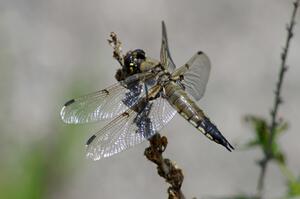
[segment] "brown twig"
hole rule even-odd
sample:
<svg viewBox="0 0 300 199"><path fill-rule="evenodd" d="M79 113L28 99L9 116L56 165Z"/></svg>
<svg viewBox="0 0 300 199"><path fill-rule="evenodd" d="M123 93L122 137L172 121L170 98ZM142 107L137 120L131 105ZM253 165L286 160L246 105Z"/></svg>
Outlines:
<svg viewBox="0 0 300 199"><path fill-rule="evenodd" d="M118 38L116 34L117 33L111 32L110 37L110 39L108 39L109 44L113 47L114 51L113 52L113 56L120 64L122 67L124 64L124 56L122 55L121 42Z"/></svg>
<svg viewBox="0 0 300 199"><path fill-rule="evenodd" d="M272 160L273 156L271 149L273 143L276 127L277 129L278 121L277 114L279 106L282 102L281 93L281 91L284 75L288 68L286 64L287 57L291 39L292 39L293 35L293 30L296 23L295 20L296 15L300 0L296 0L293 4L294 7L292 15L290 22L291 23L287 25L286 31L287 29L287 37L286 41L285 46L281 55L281 62L278 81L276 85L275 96L274 104L272 109L271 112L271 125L269 128L270 132L270 136L267 149L265 152L264 157L260 162L261 170L258 182L258 198L261 198L263 193L264 185L265 174L266 172L267 166L270 160Z"/></svg>
<svg viewBox="0 0 300 199"><path fill-rule="evenodd" d="M149 139L150 145L147 149L146 147L144 154L147 158L147 159L151 161L157 165L157 170L159 175L165 179L171 186L168 189L169 199L183 199L185 198L182 192L181 191L181 187L184 177L182 171L175 163L168 159L164 158L162 154L165 150L168 142L166 137L162 136L158 133Z"/></svg>

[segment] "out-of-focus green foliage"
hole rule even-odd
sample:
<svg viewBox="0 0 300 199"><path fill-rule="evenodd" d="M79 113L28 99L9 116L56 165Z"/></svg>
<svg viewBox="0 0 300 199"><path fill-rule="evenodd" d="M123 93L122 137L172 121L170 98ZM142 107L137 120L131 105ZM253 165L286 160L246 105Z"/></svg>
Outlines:
<svg viewBox="0 0 300 199"><path fill-rule="evenodd" d="M245 144L245 148L250 149L255 147L259 147L265 154L270 153L270 158L276 161L277 165L281 168L282 174L286 177L287 181L287 193L283 198L300 198L300 178L296 178L288 168L286 164L286 158L278 142L279 135L280 135L288 129L288 123L281 121L276 124L275 132L272 144L273 145L269 146L270 140L270 124L263 118L257 116L249 115L245 117L245 122L250 123L254 134L254 138L249 141ZM240 195L239 198L247 198L247 196Z"/></svg>
<svg viewBox="0 0 300 199"><path fill-rule="evenodd" d="M287 185L287 189L286 198L300 198L300 177L299 175L297 179L292 172L290 170L285 164L281 164L279 165L283 175L285 176L287 180L286 185Z"/></svg>
<svg viewBox="0 0 300 199"><path fill-rule="evenodd" d="M0 125L0 131L4 131L4 133L0 133L0 139L5 142L10 144L1 145L0 156L1 156L0 167L0 199L35 199L48 198L53 193L58 193L64 183L67 183L70 178L75 172L77 168L81 165L82 161L78 161L78 157L84 157L84 147L78 149L78 146L83 146L86 134L82 133L84 127L75 125L66 125L60 120L59 111L49 121L49 126L51 126L51 132L43 133L45 135L38 139L25 144L23 143L19 143L11 138L9 133L5 133L5 129L2 129L2 125ZM72 88L65 93L72 93L69 95L77 95L83 92L83 88ZM55 99L53 107L57 104ZM27 135L25 131L23 135Z"/></svg>
<svg viewBox="0 0 300 199"><path fill-rule="evenodd" d="M290 181L287 183L288 187L288 192L287 194L289 198L296 197L300 197L300 177L298 177L298 178L292 181Z"/></svg>
<svg viewBox="0 0 300 199"><path fill-rule="evenodd" d="M51 191L59 189L62 184L67 182L69 176L74 173L79 164L74 155L75 148L74 150L75 143L79 143L79 132L76 132L75 128L71 127L66 131L62 131L62 129L54 129L58 130L44 139L32 143L24 149L8 149L13 157L14 161L7 160L3 159L2 170L0 174L1 177L0 182L0 198L13 199L38 199L45 198Z"/></svg>
<svg viewBox="0 0 300 199"><path fill-rule="evenodd" d="M275 160L281 163L285 163L285 157L278 143L278 139L279 135L280 135L288 129L288 125L287 123L282 121L278 123L275 129L275 135L272 143L269 147L270 141L270 125L265 119L257 116L249 115L245 117L245 122L250 123L252 128L255 135L255 137L251 140L246 143L245 146L248 149L256 147L260 147L265 154L269 153L270 151L270 157Z"/></svg>

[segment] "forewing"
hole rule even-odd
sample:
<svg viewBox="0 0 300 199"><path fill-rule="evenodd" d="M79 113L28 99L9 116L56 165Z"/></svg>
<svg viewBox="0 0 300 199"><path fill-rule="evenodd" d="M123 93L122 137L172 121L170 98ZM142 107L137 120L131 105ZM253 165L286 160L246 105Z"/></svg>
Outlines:
<svg viewBox="0 0 300 199"><path fill-rule="evenodd" d="M136 145L151 137L172 119L176 113L176 112L165 99L161 97L148 103L144 110L138 113L130 109L129 109L116 118L94 135L87 141L87 157L88 157L94 160L98 160L102 158L109 157L120 152Z"/></svg>
<svg viewBox="0 0 300 199"><path fill-rule="evenodd" d="M183 79L181 82L185 88L186 92L193 96L197 101L201 99L204 94L207 84L210 72L211 67L209 58L202 52L198 52L183 66L182 67L186 69L183 73Z"/></svg>
<svg viewBox="0 0 300 199"><path fill-rule="evenodd" d="M122 86L123 85L119 82L112 86L103 90L98 91L69 101L65 104L61 111L61 116L62 120L66 123L71 123L75 124L82 123L94 122L99 120L110 119L115 117L123 112L129 107L133 106L137 102L139 97L143 94L143 87L140 83L133 86L128 89Z"/></svg>
<svg viewBox="0 0 300 199"><path fill-rule="evenodd" d="M162 40L160 56L161 62L163 66L171 72L175 70L176 67L172 59L171 55L169 51L167 35L166 28L164 21L162 21Z"/></svg>

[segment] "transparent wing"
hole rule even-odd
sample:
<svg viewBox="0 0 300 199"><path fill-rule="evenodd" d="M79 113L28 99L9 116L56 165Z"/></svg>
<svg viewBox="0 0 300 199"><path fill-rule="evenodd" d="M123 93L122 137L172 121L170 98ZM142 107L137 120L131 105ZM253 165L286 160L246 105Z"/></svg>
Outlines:
<svg viewBox="0 0 300 199"><path fill-rule="evenodd" d="M75 99L70 100L65 104L60 113L62 120L66 123L71 123L75 124L82 123L94 122L99 120L110 119L115 117L123 112L129 107L133 106L138 100L139 96L143 95L143 87L140 83L132 86L128 89L122 86L123 85L119 82L110 87Z"/></svg>
<svg viewBox="0 0 300 199"><path fill-rule="evenodd" d="M176 70L173 74L173 76L181 76L181 82L184 87L186 92L193 96L197 101L201 99L204 94L208 80L211 66L209 58L202 52L197 52L186 64Z"/></svg>
<svg viewBox="0 0 300 199"><path fill-rule="evenodd" d="M131 109L129 109L117 117L102 129L90 138L87 142L87 157L88 157L94 160L99 160L99 159L111 156L136 145L151 137L172 119L176 113L176 112L167 101L167 100L161 97L148 103L143 110L144 111L136 112Z"/></svg>
<svg viewBox="0 0 300 199"><path fill-rule="evenodd" d="M166 28L164 21L162 21L162 40L160 56L161 61L162 65L166 67L170 72L174 71L176 67L173 61L169 51L167 35Z"/></svg>

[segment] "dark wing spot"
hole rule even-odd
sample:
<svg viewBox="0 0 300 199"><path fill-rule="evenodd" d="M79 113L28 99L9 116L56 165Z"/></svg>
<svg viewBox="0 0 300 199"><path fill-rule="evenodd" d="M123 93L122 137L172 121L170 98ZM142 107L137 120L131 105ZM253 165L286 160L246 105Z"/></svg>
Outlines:
<svg viewBox="0 0 300 199"><path fill-rule="evenodd" d="M101 91L105 92L106 95L110 94L108 93L110 92L106 89L105 89Z"/></svg>
<svg viewBox="0 0 300 199"><path fill-rule="evenodd" d="M199 55L204 53L202 51L198 51L197 54Z"/></svg>
<svg viewBox="0 0 300 199"><path fill-rule="evenodd" d="M179 78L180 81L184 80L184 76L182 75L180 75Z"/></svg>
<svg viewBox="0 0 300 199"><path fill-rule="evenodd" d="M90 137L86 143L86 145L89 145L96 137L96 135L94 135Z"/></svg>
<svg viewBox="0 0 300 199"><path fill-rule="evenodd" d="M123 114L122 112L122 116L127 117L129 116L129 113L128 112L124 112Z"/></svg>
<svg viewBox="0 0 300 199"><path fill-rule="evenodd" d="M64 106L68 106L76 101L73 99L72 99L70 100L64 104Z"/></svg>

